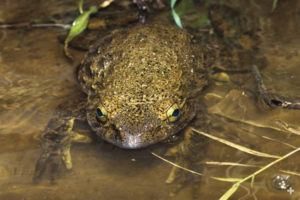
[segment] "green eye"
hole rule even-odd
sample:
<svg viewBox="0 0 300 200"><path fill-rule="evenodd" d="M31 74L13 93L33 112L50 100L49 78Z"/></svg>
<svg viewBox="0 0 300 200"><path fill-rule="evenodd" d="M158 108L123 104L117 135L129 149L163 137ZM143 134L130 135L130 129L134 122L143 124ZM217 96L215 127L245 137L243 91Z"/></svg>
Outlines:
<svg viewBox="0 0 300 200"><path fill-rule="evenodd" d="M96 118L98 121L105 122L107 121L107 113L105 109L101 106L99 106L96 110Z"/></svg>
<svg viewBox="0 0 300 200"><path fill-rule="evenodd" d="M170 122L174 122L179 118L181 113L178 105L177 104L173 104L169 109L167 112L167 117L169 121Z"/></svg>

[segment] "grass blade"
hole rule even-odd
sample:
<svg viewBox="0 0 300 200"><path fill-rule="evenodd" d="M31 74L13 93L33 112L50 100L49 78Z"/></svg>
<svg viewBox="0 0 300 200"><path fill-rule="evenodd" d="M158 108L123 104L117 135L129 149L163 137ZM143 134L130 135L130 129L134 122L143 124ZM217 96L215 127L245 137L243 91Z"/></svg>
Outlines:
<svg viewBox="0 0 300 200"><path fill-rule="evenodd" d="M280 156L274 155L269 154L261 152L254 150L248 148L231 142L224 139L220 138L217 137L206 133L201 131L195 130L197 129L192 128L193 131L197 133L205 136L209 138L217 141L227 145L231 147L235 148L246 153L261 157L272 158L276 158L276 159L280 158Z"/></svg>
<svg viewBox="0 0 300 200"><path fill-rule="evenodd" d="M201 176L204 174L191 170L181 166L166 159L152 152L151 153L151 154L160 159L172 165L185 171L187 171L194 174Z"/></svg>
<svg viewBox="0 0 300 200"><path fill-rule="evenodd" d="M255 176L268 169L272 166L276 164L284 159L288 158L289 157L299 151L300 151L300 147L296 149L277 159L265 166L251 174L235 184L224 194L223 195L220 199L221 200L226 200L230 197L231 197L234 192L236 191L240 184L250 179L253 179Z"/></svg>

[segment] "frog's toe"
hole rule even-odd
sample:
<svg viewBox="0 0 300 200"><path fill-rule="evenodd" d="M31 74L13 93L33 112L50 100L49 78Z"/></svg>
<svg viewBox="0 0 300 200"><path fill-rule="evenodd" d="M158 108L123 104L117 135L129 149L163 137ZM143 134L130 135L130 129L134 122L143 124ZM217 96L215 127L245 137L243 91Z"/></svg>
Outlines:
<svg viewBox="0 0 300 200"><path fill-rule="evenodd" d="M51 156L48 162L49 164L49 178L52 183L54 183L54 182L57 178L59 174L61 167L62 163L62 159L61 155L55 154L52 156Z"/></svg>
<svg viewBox="0 0 300 200"><path fill-rule="evenodd" d="M66 147L68 148L63 149L62 154L62 160L66 169L69 170L73 169L72 168L72 162L70 150L70 147Z"/></svg>
<svg viewBox="0 0 300 200"><path fill-rule="evenodd" d="M72 142L81 143L92 143L93 140L92 139L90 136L76 132L73 131L72 140Z"/></svg>
<svg viewBox="0 0 300 200"><path fill-rule="evenodd" d="M42 177L46 170L47 162L47 161L49 157L50 156L46 154L42 154L38 160L36 164L33 178L33 182L36 183L40 182Z"/></svg>
<svg viewBox="0 0 300 200"><path fill-rule="evenodd" d="M72 168L72 163L71 159L70 150L69 149L65 149L60 153L55 153L51 154L47 153L43 153L36 163L35 172L34 171L33 182L35 183L39 183L43 178L45 175L52 183L56 180L60 173L63 167L69 170Z"/></svg>

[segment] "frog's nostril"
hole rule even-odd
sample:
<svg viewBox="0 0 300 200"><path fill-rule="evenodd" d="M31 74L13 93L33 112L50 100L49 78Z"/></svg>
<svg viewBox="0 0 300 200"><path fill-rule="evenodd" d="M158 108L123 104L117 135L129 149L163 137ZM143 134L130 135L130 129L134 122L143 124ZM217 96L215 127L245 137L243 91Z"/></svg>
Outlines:
<svg viewBox="0 0 300 200"><path fill-rule="evenodd" d="M119 130L115 124L112 124L111 127L114 131L118 132Z"/></svg>

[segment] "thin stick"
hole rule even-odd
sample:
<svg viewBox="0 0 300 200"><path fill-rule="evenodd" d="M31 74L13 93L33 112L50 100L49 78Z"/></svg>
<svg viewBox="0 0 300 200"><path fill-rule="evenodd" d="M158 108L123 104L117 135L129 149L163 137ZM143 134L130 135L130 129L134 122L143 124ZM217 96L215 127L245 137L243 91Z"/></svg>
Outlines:
<svg viewBox="0 0 300 200"><path fill-rule="evenodd" d="M15 24L0 24L0 29L8 29L25 28L59 28L66 29L66 30L70 29L71 25L67 24L48 23L35 24L33 23L19 23Z"/></svg>

